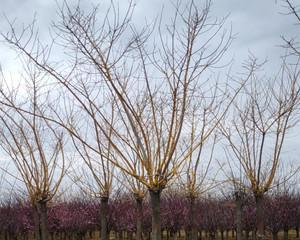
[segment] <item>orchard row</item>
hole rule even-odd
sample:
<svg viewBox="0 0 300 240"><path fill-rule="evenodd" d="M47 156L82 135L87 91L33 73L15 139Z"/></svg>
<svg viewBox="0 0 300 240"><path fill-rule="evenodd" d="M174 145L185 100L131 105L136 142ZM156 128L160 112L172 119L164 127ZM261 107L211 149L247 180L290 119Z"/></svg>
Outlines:
<svg viewBox="0 0 300 240"><path fill-rule="evenodd" d="M100 231L101 226L100 221L100 206L99 202L80 199L67 202L54 203L49 207L48 214L48 223L50 234L56 239L63 239L68 237L75 236L79 239L96 231ZM229 198L217 199L205 199L197 200L195 204L195 219L197 235L201 232L203 236L207 236L212 240L219 234L222 239L228 238L228 232L236 231L236 224L235 217L237 212L235 201ZM266 220L265 225L265 231L275 239L279 231L284 231L286 238L289 230L295 229L299 238L300 220L300 196L288 194L277 194L265 197L263 205L263 215ZM162 197L161 208L161 218L162 228L169 238L173 238L184 231L184 235L188 233L191 227L189 208L190 200L184 196L172 193L167 193ZM7 235L8 239L15 239L16 236L28 236L34 234L34 214L30 204L15 201L14 203L3 203L0 209L0 232ZM137 204L135 200L128 195L123 195L109 201L108 222L108 228L110 233L119 238L124 238L124 232L127 239L135 235L137 226ZM253 198L249 196L245 196L242 201L242 224L243 234L248 237L256 233L255 216L255 203ZM151 213L149 201L142 202L142 230L144 239L149 237L151 232Z"/></svg>

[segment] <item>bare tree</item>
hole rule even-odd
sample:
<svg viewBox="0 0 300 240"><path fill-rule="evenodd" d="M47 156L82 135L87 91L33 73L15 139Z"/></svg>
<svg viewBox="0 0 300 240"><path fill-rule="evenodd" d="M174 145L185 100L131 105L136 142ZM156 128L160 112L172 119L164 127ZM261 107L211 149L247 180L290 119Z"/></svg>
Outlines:
<svg viewBox="0 0 300 240"><path fill-rule="evenodd" d="M0 120L1 124L0 139L0 146L14 164L18 173L13 172L9 169L6 170L23 182L26 189L34 213L35 233L36 239L41 240L48 240L47 203L53 199L57 194L66 170L66 165L64 148L65 144L64 135L59 128L46 120L36 116L38 115L42 116L48 112L48 104L51 98L46 89L42 86L43 75L39 72L33 71L29 64L26 68L28 74L27 81L26 93L20 88L10 87L2 74L0 94L1 103L0 108ZM19 108L26 109L30 114L20 111Z"/></svg>
<svg viewBox="0 0 300 240"><path fill-rule="evenodd" d="M286 48L290 50L290 54L297 57L298 59L300 56L300 48L298 39L294 37L289 39L286 37L284 36L282 37L285 43L284 49L285 48ZM287 15L291 15L295 17L295 20L298 25L300 23L300 19L299 6L294 3L294 1L288 0L284 0L282 1L286 4L284 6L287 11L283 14Z"/></svg>
<svg viewBox="0 0 300 240"><path fill-rule="evenodd" d="M6 42L27 57L35 66L64 87L70 98L74 99L80 107L85 119L94 123L95 131L101 133L102 137L109 143L115 154L109 157L93 143L89 139L73 130L71 126L60 121L54 120L65 127L71 135L84 145L86 149L100 155L127 174L135 178L141 183L148 188L151 200L152 216L152 240L161 240L160 207L160 195L163 189L175 179L191 154L202 145L207 137L195 139L193 146L182 151L178 149L179 142L186 136L186 122L198 89L206 78L202 78L203 74L217 65L231 43L231 34L222 30L225 19L219 20L210 20L209 15L211 3L207 0L201 10L193 0L186 5L179 2L174 5L174 14L170 24L164 25L163 13L158 20L158 24L152 26L148 25L140 30L132 21L132 13L135 5L131 3L123 16L113 1L100 23L97 19L97 7L88 13L83 12L79 6L74 9L65 4L60 10L60 21L53 26L59 40L59 44L63 46L71 63L70 67L63 67L54 63L49 60L51 49L35 40L34 28L24 29L23 33L17 35L12 24L10 33L2 35ZM109 105L104 102L107 97L111 98L115 101L118 120L115 124L111 125L112 115L108 113ZM135 164L139 163L140 172L136 171ZM94 91L102 92L97 95Z"/></svg>
<svg viewBox="0 0 300 240"><path fill-rule="evenodd" d="M242 166L240 162L236 162L234 157L232 155L229 150L228 152L228 147L225 143L225 157L222 159L226 161L224 162L217 161L221 170L225 177L224 182L229 184L232 188L235 201L235 211L236 233L236 239L241 240L243 236L242 235L242 208L243 200L246 194L247 190L246 184L247 178L244 171L242 171ZM247 84L253 77L254 72L257 70L257 65L254 59L252 63L246 67L248 68L246 74L242 78L241 82L244 83L241 87L242 87L241 94L233 99L234 105L242 99L244 99L243 88L245 88L245 84ZM227 112L229 116L226 116L226 118L222 118L219 123L219 127L221 131L220 135L222 135L223 125L225 127L227 122L230 117L231 109ZM217 104L218 107L221 104Z"/></svg>
<svg viewBox="0 0 300 240"><path fill-rule="evenodd" d="M93 104L89 104L86 106L91 113L93 117L89 118L82 118L82 115L77 112L69 112L65 111L67 114L68 123L64 123L64 127L68 129L68 131L72 131L71 138L74 146L79 157L84 161L84 165L88 168L90 174L87 174L84 169L80 177L80 175L73 176L74 182L80 185L81 189L85 192L93 195L97 198L100 198L100 217L101 231L100 235L102 240L109 239L108 224L108 220L109 208L108 204L112 188L114 176L114 165L107 159L115 159L113 156L113 148L111 144L112 128L114 125L114 104L111 105L111 118L109 123L102 126L105 130L108 137L108 140L103 136L101 131L95 122L97 120L95 116L97 111L93 106ZM86 88L86 85L82 84L82 88L85 92L88 101L92 103L93 92L89 92ZM88 147L87 142L94 147L97 151L92 150ZM59 115L57 112L56 114L59 119ZM74 175L75 171L70 174ZM62 118L60 122L64 122Z"/></svg>
<svg viewBox="0 0 300 240"><path fill-rule="evenodd" d="M242 170L248 181L252 192L256 201L256 221L259 239L264 238L264 227L263 210L262 206L264 194L269 190L272 185L277 172L278 167L283 160L281 155L288 130L295 126L298 117L300 96L299 93L299 72L297 67L292 67L283 62L280 73L273 79L263 79L257 75L258 67L255 58L248 66L251 76L251 81L244 89L245 94L235 103L235 110L231 119L226 126L220 125L221 130L228 142L228 154L238 160L241 165Z"/></svg>
<svg viewBox="0 0 300 240"><path fill-rule="evenodd" d="M122 180L122 185L128 189L132 194L136 202L136 230L135 239L138 240L142 240L143 238L143 228L142 224L143 218L143 203L145 198L147 194L147 187L136 178L129 175L121 171L122 175L121 173L122 178L118 177L117 177L121 183ZM135 164L134 163L135 168L135 172L139 173L141 170L139 166L139 162L137 160Z"/></svg>
<svg viewBox="0 0 300 240"><path fill-rule="evenodd" d="M235 213L236 235L236 239L238 240L242 240L243 238L243 232L242 225L243 213L242 209L245 198L247 194L247 179L245 176L240 163L236 163L235 159L230 157L232 156L231 155L227 156L226 154L226 164L222 164L221 168L222 172L225 176L225 182L228 183L233 194L233 197L235 201ZM227 149L225 149L225 153L228 153ZM228 194L224 194L225 196Z"/></svg>
<svg viewBox="0 0 300 240"><path fill-rule="evenodd" d="M187 119L190 128L189 132L190 136L184 139L183 138L182 148L184 152L190 150L186 163L179 180L180 184L184 191L189 201L189 228L187 233L188 239L194 240L197 239L197 233L195 212L195 202L198 197L213 189L221 183L216 180L218 170L214 167L216 171L212 171L211 165L214 159L214 152L217 141L216 127L225 117L233 100L239 91L238 90L232 95L229 93L231 92L225 82L221 87L219 84L214 84L211 80L207 86L202 86L201 94L196 99L192 110L189 119ZM197 149L193 149L195 144L201 142Z"/></svg>

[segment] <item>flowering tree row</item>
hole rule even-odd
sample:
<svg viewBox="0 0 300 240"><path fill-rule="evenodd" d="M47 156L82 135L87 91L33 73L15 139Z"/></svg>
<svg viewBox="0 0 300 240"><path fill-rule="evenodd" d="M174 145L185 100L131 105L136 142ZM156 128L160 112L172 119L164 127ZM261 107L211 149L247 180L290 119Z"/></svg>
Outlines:
<svg viewBox="0 0 300 240"><path fill-rule="evenodd" d="M95 201L89 201L82 199L78 199L67 202L54 203L50 206L48 214L48 222L51 235L55 239L64 239L71 238L81 239L84 237L92 237L95 232L100 230L100 203ZM213 239L219 236L223 239L227 239L229 231L231 235L236 230L235 216L235 205L233 200L229 198L210 199L197 199L195 206L195 220L198 237ZM286 233L291 229L296 229L298 234L300 223L300 196L284 194L278 194L276 195L267 197L264 202L264 209L263 213L266 220L266 227L265 231L275 239L277 239L277 233L282 230ZM9 202L3 203L0 209L0 232L8 239L13 239L17 236L29 237L34 231L33 211L29 204L16 201L13 203ZM163 195L161 208L162 214L162 227L164 235L167 239L173 239L180 236L183 229L187 234L191 227L190 223L189 208L189 203L186 197L176 194ZM136 231L136 207L135 202L129 195L125 195L120 198L112 199L109 203L108 230L118 239L133 238ZM251 197L246 197L243 201L242 213L243 217L242 227L245 237L255 233L255 200ZM151 227L151 211L148 200L143 203L143 235L146 239L150 237Z"/></svg>

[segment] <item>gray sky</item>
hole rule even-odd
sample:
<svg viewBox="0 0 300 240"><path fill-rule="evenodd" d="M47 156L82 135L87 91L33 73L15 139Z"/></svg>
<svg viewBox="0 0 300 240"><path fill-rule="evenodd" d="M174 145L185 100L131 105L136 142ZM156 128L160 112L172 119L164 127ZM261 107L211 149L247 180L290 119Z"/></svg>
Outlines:
<svg viewBox="0 0 300 240"><path fill-rule="evenodd" d="M268 0L254 0L250 1L242 0L215 0L213 3L211 17L223 17L229 14L227 22L227 29L232 25L233 31L236 37L226 57L229 59L234 58L237 69L249 54L249 51L262 60L267 58L269 62L265 68L268 72L273 71L275 66L280 62L279 57L284 53L283 49L278 46L283 43L281 36L294 37L298 35L300 27L295 25L293 17L280 14L287 11L286 10L282 1ZM10 20L16 19L18 24L29 23L36 13L37 25L43 37L47 38L48 30L51 23L57 18L56 7L57 5L55 0L25 0L21 1L17 0L0 0L1 5L0 16L0 27L1 31L5 31L7 24L4 17L5 14ZM151 0L137 0L136 10L134 16L135 21L144 22L146 17L149 21L160 13L160 9L164 4L164 15L171 17L171 1ZM13 58L14 54L10 52L0 43L0 62L5 71L15 71L16 67ZM94 1L82 0L80 4L87 8L94 4L106 5L109 1ZM125 6L127 2L126 0L115 1ZM72 5L78 1L70 0L68 2ZM59 5L62 1L58 0Z"/></svg>
<svg viewBox="0 0 300 240"><path fill-rule="evenodd" d="M214 0L212 7L211 17L223 17L229 15L227 22L225 27L229 29L231 26L236 37L225 57L226 60L234 59L233 72L239 71L243 61L246 60L250 52L256 56L262 61L267 58L268 62L264 67L268 75L276 74L280 65L280 56L284 55L284 50L280 46L283 42L281 35L288 38L299 36L300 30L300 26L295 25L295 19L291 16L280 14L286 11L281 0L253 0L249 1L245 0ZM20 27L23 22L26 25L32 21L34 14L36 14L37 24L43 40L47 40L48 32L51 22L56 20L57 16L56 10L57 5L55 0L0 0L1 7L0 12L0 31L5 32L7 28L7 24L4 15L11 20L15 19ZM134 21L143 23L146 18L150 21L160 14L161 9L164 4L164 16L168 17L172 13L170 1L156 0L137 0L136 10L134 14ZM16 55L0 42L0 63L5 73L17 76L20 69L19 64L16 60ZM297 148L296 141L300 131L298 127L298 130L294 131L287 142L291 147L291 152L299 155ZM87 8L94 4L100 3L106 5L109 1L81 0L81 5ZM121 5L128 2L125 0L115 0ZM69 0L70 5L78 3L77 1ZM56 0L60 4L62 0ZM295 155L291 154L292 159Z"/></svg>

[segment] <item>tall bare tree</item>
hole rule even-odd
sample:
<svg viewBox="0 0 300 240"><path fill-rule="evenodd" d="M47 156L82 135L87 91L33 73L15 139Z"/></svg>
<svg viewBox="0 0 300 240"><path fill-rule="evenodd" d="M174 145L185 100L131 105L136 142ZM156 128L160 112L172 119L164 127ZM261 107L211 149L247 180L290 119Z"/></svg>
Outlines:
<svg viewBox="0 0 300 240"><path fill-rule="evenodd" d="M99 22L96 8L87 14L80 7L72 8L65 3L60 10L60 21L53 26L60 44L63 46L71 63L69 67L59 65L50 61L51 49L35 40L34 28L30 28L18 35L11 24L11 31L3 36L7 43L27 57L35 66L64 87L70 97L76 100L82 111L83 117L92 121L96 130L101 133L105 140L109 142L115 154L109 158L84 136L78 134L65 124L59 123L67 128L70 134L84 145L88 149L104 157L124 172L133 177L149 189L152 211L152 240L161 240L160 207L160 195L163 189L175 179L191 154L202 145L206 138L199 138L194 142L193 147L180 151L179 143L186 135L186 122L192 109L192 104L202 83L208 79L202 75L217 65L231 43L231 33L223 31L224 19L212 21L209 17L211 2L206 0L202 9L194 1L184 4L179 1L174 7L174 13L170 24L164 24L164 13L158 18L158 23L153 26L147 25L138 32L139 27L132 22L132 15L135 4L131 3L123 15L120 9L113 3ZM108 113L109 106L104 102L107 97L115 99L118 121L107 130L106 126L110 124L112 115ZM104 90L98 95L90 91ZM140 172L136 171L135 165L138 161Z"/></svg>
<svg viewBox="0 0 300 240"><path fill-rule="evenodd" d="M194 104L192 111L189 113L190 117L186 120L189 124L190 130L185 130L191 135L183 140L182 147L186 151L190 151L184 168L180 178L180 183L189 201L189 222L189 228L187 233L188 239L194 240L197 239L197 232L195 212L195 202L198 197L213 189L220 183L215 179L218 171L213 163L215 146L217 142L216 126L225 118L233 99L238 95L238 87L232 96L226 82L222 84L215 83L211 80L207 86L203 85L201 91L200 97L196 98ZM194 145L199 143L200 141L202 143L194 150ZM212 171L212 166L213 166L216 171Z"/></svg>
<svg viewBox="0 0 300 240"><path fill-rule="evenodd" d="M225 182L228 183L231 190L233 194L233 197L235 201L235 214L236 236L236 240L242 240L243 238L243 230L242 225L243 213L242 209L245 198L247 195L247 179L244 175L244 172L242 171L242 167L240 163L235 161L236 159L231 157L231 155L229 155L225 154L226 161L225 165L224 163L220 163L222 172L224 174L225 178ZM225 150L225 153L229 151Z"/></svg>
<svg viewBox="0 0 300 240"><path fill-rule="evenodd" d="M136 202L136 230L135 239L138 240L142 240L143 238L143 227L142 223L143 219L143 203L145 198L147 194L147 187L136 178L129 175L123 172L121 172L121 179L120 176L115 178L118 178L120 182L121 181L122 181L122 185L127 188L132 194ZM135 165L134 163L135 168L135 172L139 173L141 170L139 165L140 165L138 161L136 161Z"/></svg>
<svg viewBox="0 0 300 240"><path fill-rule="evenodd" d="M100 233L101 239L105 240L109 239L108 222L109 207L108 205L110 196L112 191L112 187L114 176L114 165L107 159L115 159L113 156L114 152L111 143L112 132L114 124L114 104L111 105L111 118L109 123L101 126L105 129L108 139L102 136L102 132L97 125L95 116L97 111L91 102L93 97L94 92L88 90L86 85L82 84L81 86L88 101L86 106L92 115L92 118L86 118L80 114L81 109L79 106L79 111L69 112L65 109L64 113L67 115L68 123L64 123L65 128L71 133L70 135L77 154L83 161L85 166L88 168L89 174L87 174L84 168L80 175L76 175L76 171L70 174L75 176L74 182L78 184L84 192L94 195L95 198L100 198ZM97 151L92 150L89 146L93 146ZM56 115L59 119L60 115L56 111ZM64 119L60 119L60 124L63 123ZM85 144L89 141L89 145ZM67 105L71 104L69 101ZM64 102L66 103L66 98Z"/></svg>
<svg viewBox="0 0 300 240"><path fill-rule="evenodd" d="M2 149L13 163L17 170L17 173L7 170L12 175L20 179L26 188L29 200L33 208L35 228L35 235L37 240L48 240L47 203L53 199L57 194L66 170L65 152L64 151L65 144L64 135L59 128L46 120L37 116L42 116L47 113L49 104L51 97L42 85L43 75L39 72L33 70L29 64L26 68L28 75L24 80L28 81L25 89L20 88L18 89L13 86L9 86L9 82L2 76L1 82L0 97L1 101L0 108L0 121L1 125L0 138L0 145ZM18 109L25 109L27 113Z"/></svg>
<svg viewBox="0 0 300 240"><path fill-rule="evenodd" d="M300 96L299 79L299 71L297 66L289 66L285 61L282 66L280 73L273 79L265 79L258 76L258 69L254 59L249 66L251 77L249 84L245 86L244 90L245 94L235 103L235 110L231 120L228 120L228 125L219 125L228 142L228 154L239 161L242 170L248 181L256 202L256 221L258 234L257 235L258 239L264 238L264 224L262 203L264 195L272 186L278 167L283 160L281 155L288 130L295 126L298 117Z"/></svg>

